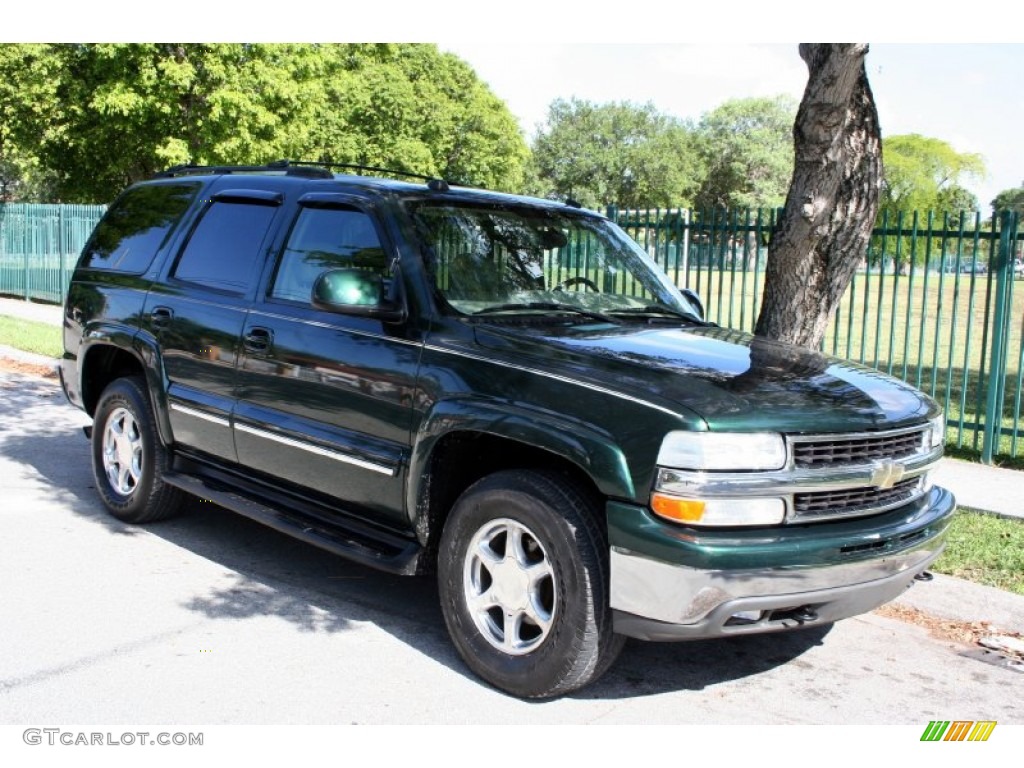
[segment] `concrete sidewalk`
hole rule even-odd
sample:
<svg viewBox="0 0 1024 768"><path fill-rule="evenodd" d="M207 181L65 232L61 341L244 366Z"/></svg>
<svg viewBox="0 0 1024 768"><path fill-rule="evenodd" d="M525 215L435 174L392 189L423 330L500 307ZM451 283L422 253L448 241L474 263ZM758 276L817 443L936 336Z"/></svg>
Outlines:
<svg viewBox="0 0 1024 768"><path fill-rule="evenodd" d="M1024 518L1024 503L1021 499L1024 486L1024 472L988 466L955 459L945 458L932 478L936 484L950 489L956 497L959 505L1010 517ZM62 324L62 306L36 303L17 299L0 297L0 314L43 322L58 326ZM0 349L0 356L15 357L25 362L33 362L43 365L52 365L53 361L37 356L26 357L26 353L13 353L10 348Z"/></svg>
<svg viewBox="0 0 1024 768"><path fill-rule="evenodd" d="M995 467L946 457L931 477L935 484L951 490L956 497L959 506L990 512L1005 517L1024 518L1024 472L1016 470Z"/></svg>
<svg viewBox="0 0 1024 768"><path fill-rule="evenodd" d="M0 297L0 315L35 321L58 326L62 326L63 307L59 305L45 304L7 297Z"/></svg>

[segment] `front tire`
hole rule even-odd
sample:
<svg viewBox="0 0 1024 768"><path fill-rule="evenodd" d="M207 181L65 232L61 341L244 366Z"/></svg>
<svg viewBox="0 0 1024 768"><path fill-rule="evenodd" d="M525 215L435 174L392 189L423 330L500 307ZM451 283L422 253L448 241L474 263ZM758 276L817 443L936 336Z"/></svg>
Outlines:
<svg viewBox="0 0 1024 768"><path fill-rule="evenodd" d="M608 546L594 504L584 492L562 476L551 472L517 470L498 472L475 483L458 499L445 525L440 545L438 567L442 608L448 630L462 658L477 675L503 691L525 698L543 698L565 694L597 679L613 663L625 640L613 633L608 598Z"/></svg>
<svg viewBox="0 0 1024 768"><path fill-rule="evenodd" d="M93 472L97 490L109 512L116 518L129 523L146 523L168 518L179 511L186 497L185 493L164 483L163 476L170 468L170 453L162 444L156 431L150 403L142 377L129 377L114 380L102 393L95 412L92 439Z"/></svg>

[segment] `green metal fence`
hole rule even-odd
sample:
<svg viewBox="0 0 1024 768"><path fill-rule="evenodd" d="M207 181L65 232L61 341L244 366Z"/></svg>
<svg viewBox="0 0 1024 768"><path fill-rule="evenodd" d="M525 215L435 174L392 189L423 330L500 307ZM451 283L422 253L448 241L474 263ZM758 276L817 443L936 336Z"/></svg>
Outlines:
<svg viewBox="0 0 1024 768"><path fill-rule="evenodd" d="M105 206L79 205L0 204L0 294L53 302L62 302L77 258L93 227L105 210Z"/></svg>
<svg viewBox="0 0 1024 768"><path fill-rule="evenodd" d="M928 392L942 404L947 415L949 442L955 446L980 452L985 461L996 455L1024 455L1024 427L1020 422L1024 369L1024 289L1015 281L1024 278L1024 237L1015 215L1008 212L986 220L978 214L904 214L885 216L875 230L863 261L832 320L824 344L825 351L893 374ZM624 211L611 207L607 211L679 284L701 293L709 319L722 325L752 332L759 311L768 246L779 213L775 211L689 211L684 209Z"/></svg>
<svg viewBox="0 0 1024 768"><path fill-rule="evenodd" d="M945 407L951 444L980 452L985 461L995 455L1024 456L1024 429L1020 422L1024 385L1024 290L1016 281L1024 277L1024 235L1017 216L1008 212L986 220L979 215L916 213L884 217L875 230L861 266L831 322L824 351L894 374L931 394ZM778 211L691 211L683 209L621 210L610 207L607 212L680 284L702 294L709 319L730 328L752 331L759 311L768 245L778 217ZM0 294L54 302L63 301L75 260L105 206L0 204Z"/></svg>

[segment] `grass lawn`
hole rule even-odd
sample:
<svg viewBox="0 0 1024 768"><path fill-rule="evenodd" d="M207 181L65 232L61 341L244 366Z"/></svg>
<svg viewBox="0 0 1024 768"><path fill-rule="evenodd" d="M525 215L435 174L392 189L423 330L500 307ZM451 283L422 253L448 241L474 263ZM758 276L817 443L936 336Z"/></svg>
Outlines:
<svg viewBox="0 0 1024 768"><path fill-rule="evenodd" d="M962 507L956 514L949 530L947 549L933 567L934 571L950 575L1024 595L1024 520L1008 519Z"/></svg>
<svg viewBox="0 0 1024 768"><path fill-rule="evenodd" d="M0 315L0 345L4 345L54 358L60 357L63 353L62 330L58 327L43 323Z"/></svg>

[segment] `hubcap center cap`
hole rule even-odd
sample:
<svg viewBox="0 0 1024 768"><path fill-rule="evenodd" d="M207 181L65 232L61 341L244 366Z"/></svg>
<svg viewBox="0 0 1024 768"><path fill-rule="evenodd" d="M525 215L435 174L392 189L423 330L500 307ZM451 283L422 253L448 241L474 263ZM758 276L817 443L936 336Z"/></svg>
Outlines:
<svg viewBox="0 0 1024 768"><path fill-rule="evenodd" d="M530 576L513 557L506 557L498 564L491 566L491 574L493 581L491 590L498 603L506 610L523 610L527 608L530 583Z"/></svg>
<svg viewBox="0 0 1024 768"><path fill-rule="evenodd" d="M134 457L134 451L130 436L123 434L116 434L114 439L116 452L118 460L122 465L131 465Z"/></svg>

